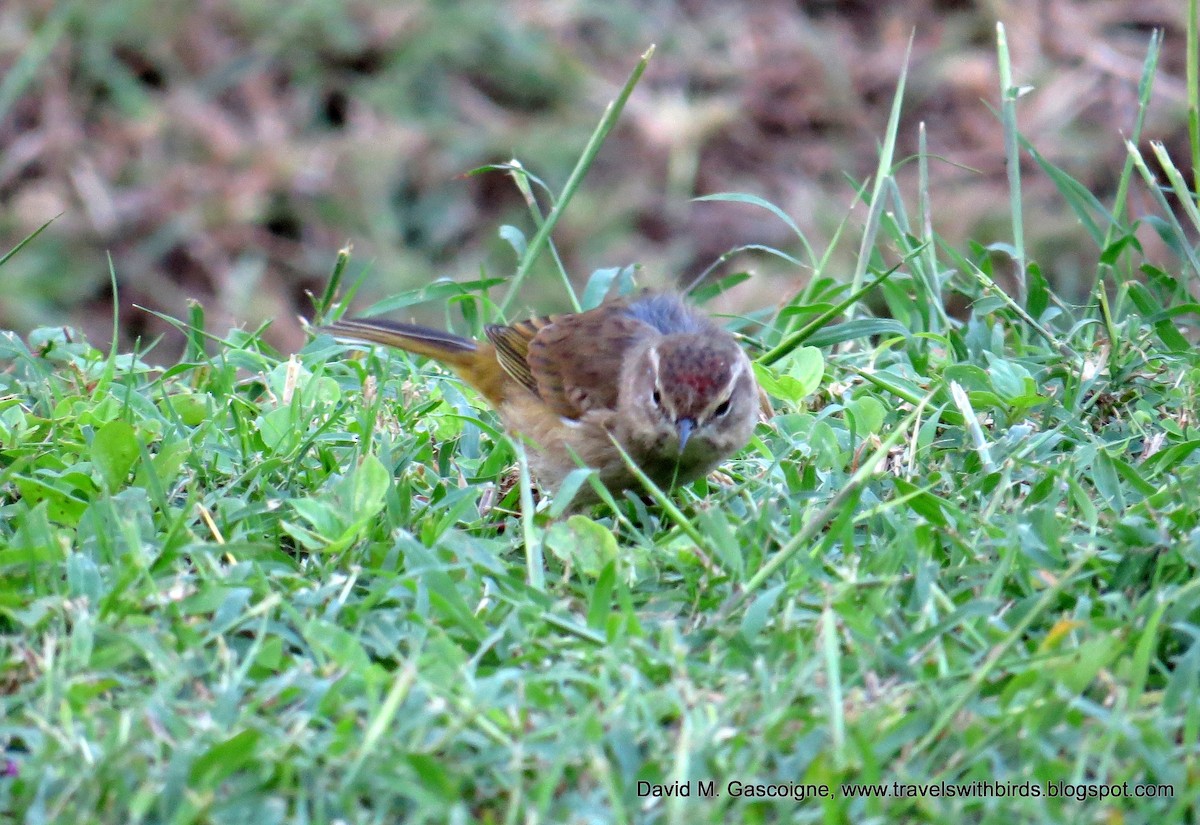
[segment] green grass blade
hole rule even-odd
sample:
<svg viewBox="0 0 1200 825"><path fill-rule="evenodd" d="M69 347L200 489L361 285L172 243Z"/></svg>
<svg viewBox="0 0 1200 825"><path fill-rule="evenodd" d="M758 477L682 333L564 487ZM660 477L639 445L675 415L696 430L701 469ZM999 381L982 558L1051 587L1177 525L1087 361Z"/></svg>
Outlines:
<svg viewBox="0 0 1200 825"><path fill-rule="evenodd" d="M1006 31L1003 23L996 23L997 49L1001 89L1001 120L1004 134L1006 169L1009 185L1009 197L1017 291L1017 303L1024 307L1026 302L1027 290L1026 260L1022 206L1018 128L1016 116L1016 102L1024 90L1014 87Z"/></svg>
<svg viewBox="0 0 1200 825"><path fill-rule="evenodd" d="M607 136L618 120L628 99L642 76L656 48L652 45L643 55L618 95L607 107L597 127L592 134L553 207L530 241L527 250L510 282L508 290L498 307L502 318L506 315L542 249L547 243L553 230L581 184Z"/></svg>
<svg viewBox="0 0 1200 825"><path fill-rule="evenodd" d="M868 215L856 261L856 266L851 281L851 290L856 293L861 289L871 258L870 252L875 246L881 217L884 211L886 180L891 177L899 123L913 42L913 35L910 35L893 99L888 121L874 176ZM847 308L847 320L853 320L855 304L849 304Z"/></svg>

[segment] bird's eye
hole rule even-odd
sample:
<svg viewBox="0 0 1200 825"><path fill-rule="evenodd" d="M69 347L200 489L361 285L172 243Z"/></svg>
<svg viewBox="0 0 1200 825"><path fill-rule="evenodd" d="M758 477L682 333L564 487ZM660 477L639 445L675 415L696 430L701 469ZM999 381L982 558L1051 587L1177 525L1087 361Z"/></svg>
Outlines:
<svg viewBox="0 0 1200 825"><path fill-rule="evenodd" d="M661 406L661 395L660 391L656 388L653 392L652 399L656 406Z"/></svg>
<svg viewBox="0 0 1200 825"><path fill-rule="evenodd" d="M726 399L714 409L713 417L723 417L729 412L730 406L730 400Z"/></svg>

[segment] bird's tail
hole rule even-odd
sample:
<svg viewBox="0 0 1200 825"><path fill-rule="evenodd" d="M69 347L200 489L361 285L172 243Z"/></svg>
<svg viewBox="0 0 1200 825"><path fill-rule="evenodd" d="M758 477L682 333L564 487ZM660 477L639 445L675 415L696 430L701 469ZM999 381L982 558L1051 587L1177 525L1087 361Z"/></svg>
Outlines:
<svg viewBox="0 0 1200 825"><path fill-rule="evenodd" d="M495 357L495 350L490 343L477 341L447 332L420 326L378 319L343 319L314 330L345 341L381 344L433 359L447 366L478 391L495 407L504 397L504 373Z"/></svg>

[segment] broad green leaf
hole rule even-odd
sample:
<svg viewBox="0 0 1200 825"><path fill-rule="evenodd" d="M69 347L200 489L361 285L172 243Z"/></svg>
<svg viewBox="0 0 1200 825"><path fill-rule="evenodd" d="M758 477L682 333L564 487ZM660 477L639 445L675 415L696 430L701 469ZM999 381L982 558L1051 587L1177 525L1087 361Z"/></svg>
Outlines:
<svg viewBox="0 0 1200 825"><path fill-rule="evenodd" d="M523 257L527 248L527 240L525 234L517 227L510 225L502 225L498 231L499 237L508 243L515 253L518 259Z"/></svg>
<svg viewBox="0 0 1200 825"><path fill-rule="evenodd" d="M870 434L880 434L886 414L886 408L879 400L871 396L863 396L855 399L847 405L847 413L853 415L855 426L855 430L860 438Z"/></svg>
<svg viewBox="0 0 1200 825"><path fill-rule="evenodd" d="M356 520L370 519L379 513L384 504L386 494L391 481L391 475L375 455L367 454L345 483L345 490L348 494L347 499L350 509L349 516Z"/></svg>
<svg viewBox="0 0 1200 825"><path fill-rule="evenodd" d="M816 347L804 346L787 355L784 360L770 367L755 361L752 366L759 384L769 395L791 403L796 403L817 390L824 373L824 357Z"/></svg>
<svg viewBox="0 0 1200 825"><path fill-rule="evenodd" d="M95 434L91 449L91 461L100 474L103 485L111 492L123 485L139 454L139 447L133 426L123 419L115 419L103 425Z"/></svg>
<svg viewBox="0 0 1200 825"><path fill-rule="evenodd" d="M193 762L190 771L190 786L197 791L210 791L219 783L239 770L255 758L255 750L261 735L257 730L248 728L210 747Z"/></svg>
<svg viewBox="0 0 1200 825"><path fill-rule="evenodd" d="M291 406L283 406L268 411L259 418L259 432L265 447L269 450L276 453L288 453L298 442L304 431L296 426L295 412Z"/></svg>
<svg viewBox="0 0 1200 825"><path fill-rule="evenodd" d="M632 289L636 267L632 266L617 268L607 268L594 271L588 279L582 297L581 304L582 310L589 310L600 305L616 283L616 294L621 295L628 294Z"/></svg>
<svg viewBox="0 0 1200 825"><path fill-rule="evenodd" d="M546 532L544 540L546 548L564 563L569 564L589 578L596 578L604 567L618 557L618 548L616 539L607 527L584 516L576 514L571 516L564 522L555 522Z"/></svg>

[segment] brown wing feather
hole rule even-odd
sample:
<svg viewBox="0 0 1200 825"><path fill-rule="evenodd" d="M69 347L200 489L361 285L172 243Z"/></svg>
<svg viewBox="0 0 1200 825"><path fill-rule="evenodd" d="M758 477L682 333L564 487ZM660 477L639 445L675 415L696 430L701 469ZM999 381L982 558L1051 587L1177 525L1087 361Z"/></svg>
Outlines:
<svg viewBox="0 0 1200 825"><path fill-rule="evenodd" d="M525 323L510 326L498 325L488 325L484 332L495 347L497 360L505 372L534 394L538 393L537 382L531 373L527 358L530 340L533 334L524 329Z"/></svg>
<svg viewBox="0 0 1200 825"><path fill-rule="evenodd" d="M628 300L617 300L583 313L539 317L505 326L493 325L486 328L487 335L496 348L497 358L506 372L541 399L558 415L576 420L591 410L616 409L619 377L626 350L644 337L661 334L654 326L628 312Z"/></svg>
<svg viewBox="0 0 1200 825"><path fill-rule="evenodd" d="M645 336L658 334L652 327L611 306L602 306L596 310L557 318L539 331L530 343L527 358L531 372L538 382L538 394L557 414L575 419L590 411L616 408L619 388L620 367L628 349Z"/></svg>

